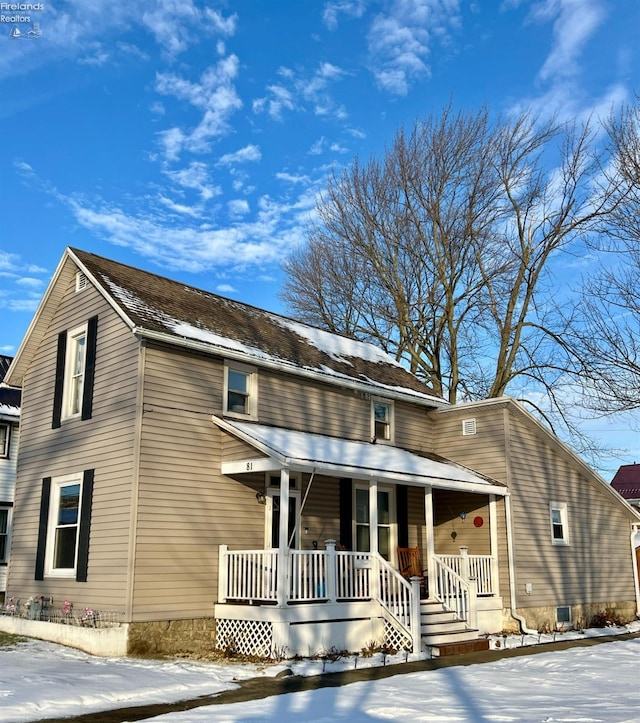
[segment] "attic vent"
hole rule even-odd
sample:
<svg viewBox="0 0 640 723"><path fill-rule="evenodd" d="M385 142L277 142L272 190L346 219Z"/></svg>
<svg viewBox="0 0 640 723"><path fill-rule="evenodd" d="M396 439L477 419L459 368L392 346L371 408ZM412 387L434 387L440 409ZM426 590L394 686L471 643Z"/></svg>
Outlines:
<svg viewBox="0 0 640 723"><path fill-rule="evenodd" d="M474 435L476 434L476 419L474 418L462 420L462 432L463 436Z"/></svg>
<svg viewBox="0 0 640 723"><path fill-rule="evenodd" d="M79 271L76 274L76 292L79 292L85 289L87 285L87 277L83 272Z"/></svg>

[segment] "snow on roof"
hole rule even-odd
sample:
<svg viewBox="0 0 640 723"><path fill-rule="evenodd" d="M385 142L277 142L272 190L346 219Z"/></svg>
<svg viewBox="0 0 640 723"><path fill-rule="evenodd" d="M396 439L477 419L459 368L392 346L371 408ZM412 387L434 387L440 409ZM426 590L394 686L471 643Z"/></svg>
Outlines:
<svg viewBox="0 0 640 723"><path fill-rule="evenodd" d="M408 484L439 486L507 494L507 487L458 464L432 454L413 452L393 446L355 441L252 423L232 421L213 417L214 422L227 431L234 433L270 456L274 456L294 467L324 469L356 478L377 478L397 481L401 480Z"/></svg>
<svg viewBox="0 0 640 723"><path fill-rule="evenodd" d="M440 406L446 403L392 357L374 345L315 328L267 311L79 250L71 249L70 253L113 300L138 333L150 335L160 334L177 343L193 342L210 346L212 350L229 350L254 361L273 364L293 373L319 376L331 383L355 383L387 394L404 395L431 406Z"/></svg>

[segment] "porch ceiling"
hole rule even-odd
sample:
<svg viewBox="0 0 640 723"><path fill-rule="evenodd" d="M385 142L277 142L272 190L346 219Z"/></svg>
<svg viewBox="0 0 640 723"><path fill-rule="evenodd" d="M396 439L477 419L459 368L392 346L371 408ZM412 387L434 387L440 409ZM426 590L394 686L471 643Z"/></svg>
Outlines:
<svg viewBox="0 0 640 723"><path fill-rule="evenodd" d="M410 485L462 490L477 493L505 495L509 492L505 485L446 459L424 453L420 454L389 445L360 442L251 423L232 421L213 416L212 420L220 428L247 443L259 453L256 457L222 462L222 474L237 474L250 471L265 471L286 468L296 471L305 471L357 479L375 479L379 481Z"/></svg>

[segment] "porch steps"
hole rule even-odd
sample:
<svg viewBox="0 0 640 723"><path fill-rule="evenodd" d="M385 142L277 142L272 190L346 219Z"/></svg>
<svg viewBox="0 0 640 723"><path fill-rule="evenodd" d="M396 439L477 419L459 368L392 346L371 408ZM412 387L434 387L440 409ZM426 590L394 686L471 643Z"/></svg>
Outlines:
<svg viewBox="0 0 640 723"><path fill-rule="evenodd" d="M479 631L475 629L469 629L463 621L457 620L454 613L443 609L442 604L436 601L421 601L421 635L423 645L430 647L434 656L441 656L458 654L480 650L488 649L489 645L488 640L479 637Z"/></svg>

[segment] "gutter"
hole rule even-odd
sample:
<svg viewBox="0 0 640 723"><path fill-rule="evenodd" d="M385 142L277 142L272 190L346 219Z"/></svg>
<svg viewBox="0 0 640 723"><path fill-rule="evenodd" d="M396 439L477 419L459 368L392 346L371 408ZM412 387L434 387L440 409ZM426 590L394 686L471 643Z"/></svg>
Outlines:
<svg viewBox="0 0 640 723"><path fill-rule="evenodd" d="M209 342L203 342L163 332L152 331L136 325L132 330L136 336L208 354L215 354L224 358L288 373L333 385L338 384L342 387L369 394L382 395L390 399L421 404L430 409L450 406L448 402L419 392L410 393L398 391L396 387L390 387L380 383L370 382L361 382L349 377L332 374L324 374L316 370L289 365L281 360L276 361L267 357L253 356L244 352L221 346L217 346Z"/></svg>

